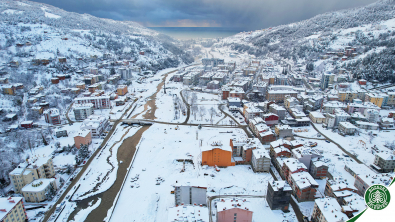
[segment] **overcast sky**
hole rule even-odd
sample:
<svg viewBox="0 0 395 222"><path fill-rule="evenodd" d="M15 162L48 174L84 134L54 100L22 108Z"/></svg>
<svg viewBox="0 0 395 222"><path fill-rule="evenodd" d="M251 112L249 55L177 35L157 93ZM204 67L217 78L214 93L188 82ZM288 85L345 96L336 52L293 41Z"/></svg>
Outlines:
<svg viewBox="0 0 395 222"><path fill-rule="evenodd" d="M63 9L67 11L90 14L99 17L117 20L128 20L138 22L143 25L149 27L214 27L218 26L227 27L239 27L246 30L251 30L271 27L278 25L291 23L310 18L318 14L331 11L366 5L376 1L377 0L34 0L34 1L46 3Z"/></svg>

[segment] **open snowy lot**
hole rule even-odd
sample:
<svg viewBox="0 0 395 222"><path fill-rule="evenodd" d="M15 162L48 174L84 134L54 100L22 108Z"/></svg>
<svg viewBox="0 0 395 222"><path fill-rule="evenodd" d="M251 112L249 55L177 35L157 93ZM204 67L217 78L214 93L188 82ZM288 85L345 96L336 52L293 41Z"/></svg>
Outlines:
<svg viewBox="0 0 395 222"><path fill-rule="evenodd" d="M208 187L208 192L213 189L217 192L221 192L221 188L235 186L241 188L237 192L241 194L249 194L262 195L266 194L266 188L268 181L273 179L269 173L253 173L249 165L240 165L231 167L223 168L218 173L213 167L203 166L200 165L201 157L201 152L198 141L202 140L202 144L206 144L208 139L227 130L210 128L203 128L199 131L196 127L184 126L180 126L180 130L175 130L174 126L158 124L154 124L144 133L136 152L134 161L126 180L126 183L115 206L111 221L146 221L165 220L167 217L167 208L174 206L174 195L170 193L174 188L171 185L184 184L188 182L192 185ZM244 131L237 129L232 132L237 136L245 136ZM180 172L183 168L182 159L192 160L194 164L185 162L185 172ZM156 178L161 177L164 181L157 185ZM132 181L138 174L138 179L132 183ZM230 133L229 138L235 137Z"/></svg>

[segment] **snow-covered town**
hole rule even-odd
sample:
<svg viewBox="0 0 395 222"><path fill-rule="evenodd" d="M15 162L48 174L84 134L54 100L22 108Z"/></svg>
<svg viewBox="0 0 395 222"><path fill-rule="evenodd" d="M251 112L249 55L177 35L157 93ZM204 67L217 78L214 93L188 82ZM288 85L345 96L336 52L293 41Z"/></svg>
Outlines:
<svg viewBox="0 0 395 222"><path fill-rule="evenodd" d="M58 221L155 221L222 222L235 221L251 222L268 221L329 222L346 221L367 209L363 194L374 184L390 185L394 179L395 159L395 73L393 69L382 78L373 72L356 71L354 66L366 65L365 58L384 49L380 47L367 49L360 36L394 42L395 18L383 19L371 24L364 23L352 28L334 28L335 38L321 32L302 38L300 43L321 49L296 58L287 58L277 49L263 57L242 48L254 46L257 40L285 28L283 26L249 32L242 32L231 37L188 41L168 40L156 32L130 22L115 22L83 14L70 13L48 5L27 1L13 1L0 4L0 162L0 221ZM62 18L80 22L76 25L63 22ZM36 22L24 20L35 14Z"/></svg>

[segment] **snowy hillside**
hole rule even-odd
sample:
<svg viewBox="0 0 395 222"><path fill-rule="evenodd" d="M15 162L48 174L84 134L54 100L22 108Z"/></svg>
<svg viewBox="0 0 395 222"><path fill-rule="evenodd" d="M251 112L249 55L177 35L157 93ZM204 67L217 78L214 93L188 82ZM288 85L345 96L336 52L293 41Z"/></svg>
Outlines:
<svg viewBox="0 0 395 222"><path fill-rule="evenodd" d="M0 4L0 45L2 49L7 49L12 53L19 53L20 57L26 57L30 59L37 58L56 58L57 49L65 58L83 56L90 56L95 55L101 59L103 52L119 59L135 59L136 63L149 68L159 69L176 66L181 63L188 63L192 62L192 58L186 54L181 49L174 45L176 41L168 37L143 27L137 23L128 21L124 22L98 18L90 15L84 14L71 13L49 5L27 1L2 1ZM28 47L22 47L18 50L14 48L16 44L24 44L28 42L32 45ZM61 41L62 38L68 38L69 42ZM138 56L141 51L145 52L144 56ZM11 59L9 56L5 59Z"/></svg>
<svg viewBox="0 0 395 222"><path fill-rule="evenodd" d="M357 56L352 58L348 58L347 62L337 61L331 63L329 68L325 68L324 65L318 71L325 71L342 68L346 68L353 73L355 78L360 78L386 80L392 75L392 71L395 67L394 61L395 31L395 0L382 0L364 7L338 11L318 15L310 19L299 22L266 29L240 33L234 36L224 39L215 45L217 48L225 47L234 52L247 52L258 57L263 57L268 56L291 60L295 63L301 63L306 64L314 62L327 53L342 51L347 46L356 47L357 52ZM313 64L317 67L322 63L320 62ZM381 56L381 60L373 59ZM382 62L384 57L386 62Z"/></svg>

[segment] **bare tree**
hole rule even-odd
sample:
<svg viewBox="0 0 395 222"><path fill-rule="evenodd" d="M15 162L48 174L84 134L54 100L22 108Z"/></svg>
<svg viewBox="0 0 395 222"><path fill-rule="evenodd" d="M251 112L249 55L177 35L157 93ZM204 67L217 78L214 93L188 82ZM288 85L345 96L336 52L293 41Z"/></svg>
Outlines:
<svg viewBox="0 0 395 222"><path fill-rule="evenodd" d="M208 112L209 112L210 118L211 123L213 123L213 116L217 114L217 113L214 107L211 107Z"/></svg>
<svg viewBox="0 0 395 222"><path fill-rule="evenodd" d="M194 116L194 120L196 120L196 118L198 111L199 110L198 105L195 104L191 106L191 110Z"/></svg>
<svg viewBox="0 0 395 222"><path fill-rule="evenodd" d="M199 115L201 118L201 122L203 118L204 115L205 117L206 111L206 110L204 106L200 106L199 111Z"/></svg>

